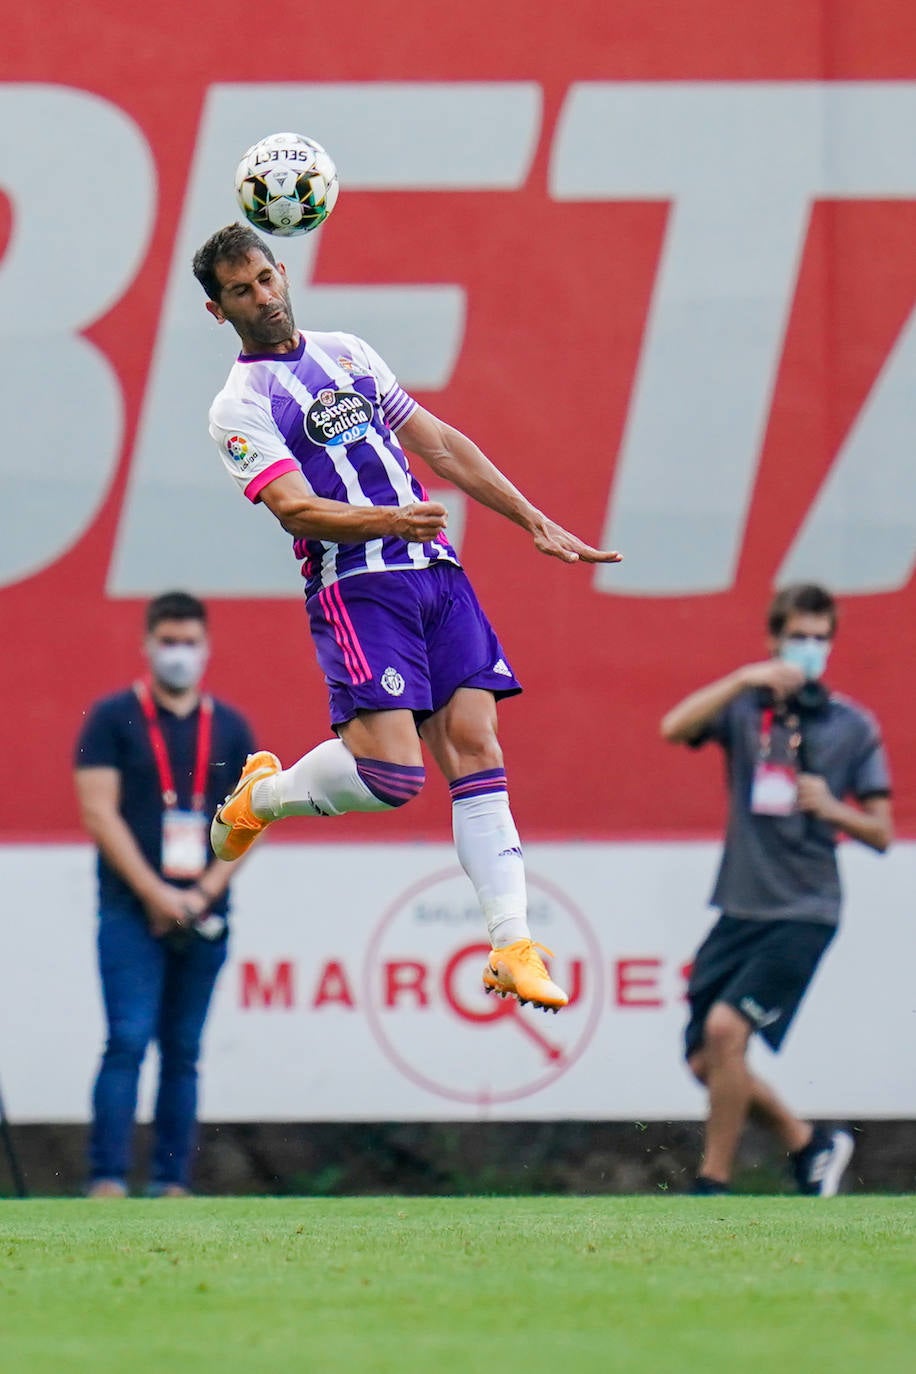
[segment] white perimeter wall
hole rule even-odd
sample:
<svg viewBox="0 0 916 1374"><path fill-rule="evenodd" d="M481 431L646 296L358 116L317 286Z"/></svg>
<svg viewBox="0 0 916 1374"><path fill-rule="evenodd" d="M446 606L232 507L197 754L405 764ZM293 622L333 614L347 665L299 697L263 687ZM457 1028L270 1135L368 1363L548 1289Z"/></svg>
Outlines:
<svg viewBox="0 0 916 1374"><path fill-rule="evenodd" d="M204 1119L680 1119L700 1116L703 1099L681 1066L680 1038L685 1015L681 970L712 916L706 905L719 847L707 843L533 844L526 849L535 935L557 952L553 972L578 995L558 1017L484 997L478 980L486 948L472 892L448 845L266 845L238 875L231 957L220 983L206 1038L201 1106ZM916 844L901 844L884 859L849 844L841 851L847 898L844 923L780 1057L758 1048L758 1064L805 1114L832 1117L916 1117ZM0 846L0 970L0 1083L11 1120L84 1121L103 1034L96 969L93 856L89 847L75 846ZM143 1070L143 1111L148 1112L155 1055Z"/></svg>

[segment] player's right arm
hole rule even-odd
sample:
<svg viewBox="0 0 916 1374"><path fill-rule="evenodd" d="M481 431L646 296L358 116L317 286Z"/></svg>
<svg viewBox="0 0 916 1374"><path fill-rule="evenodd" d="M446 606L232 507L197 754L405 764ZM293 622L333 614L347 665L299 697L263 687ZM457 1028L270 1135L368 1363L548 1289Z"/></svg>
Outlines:
<svg viewBox="0 0 916 1374"><path fill-rule="evenodd" d="M691 693L669 711L661 720L660 731L663 740L674 743L688 743L696 739L724 708L745 690L752 687L768 687L778 699L786 697L801 688L805 677L800 669L777 658L772 658L761 662L747 665Z"/></svg>
<svg viewBox="0 0 916 1374"><path fill-rule="evenodd" d="M359 543L388 536L398 537L406 542L426 542L434 539L446 527L447 515L444 505L434 502L417 502L404 507L382 506L356 506L315 496L299 472L285 472L261 489L258 497L291 536L344 544Z"/></svg>
<svg viewBox="0 0 916 1374"><path fill-rule="evenodd" d="M187 917L188 894L182 889L167 883L147 861L119 810L121 778L118 768L103 766L88 766L75 769L75 787L83 825L109 865L128 885L144 906L155 934L163 934Z"/></svg>
<svg viewBox="0 0 916 1374"><path fill-rule="evenodd" d="M352 544L392 536L410 543L432 541L447 525L446 508L437 502L415 502L404 507L357 505L317 496L306 480L299 465L270 418L258 405L237 398L219 397L211 413L210 433L218 445L223 464L249 501L263 503L292 537L342 544Z"/></svg>

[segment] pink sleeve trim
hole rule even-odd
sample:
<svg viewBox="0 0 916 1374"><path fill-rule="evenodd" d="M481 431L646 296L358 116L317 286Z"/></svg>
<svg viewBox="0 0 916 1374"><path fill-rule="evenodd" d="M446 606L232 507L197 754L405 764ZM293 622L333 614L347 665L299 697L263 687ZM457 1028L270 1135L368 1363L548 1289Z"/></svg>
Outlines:
<svg viewBox="0 0 916 1374"><path fill-rule="evenodd" d="M264 487L280 476L288 472L300 471L299 465L292 459L283 458L274 462L268 467L253 477L244 490L244 495L252 502L256 501Z"/></svg>

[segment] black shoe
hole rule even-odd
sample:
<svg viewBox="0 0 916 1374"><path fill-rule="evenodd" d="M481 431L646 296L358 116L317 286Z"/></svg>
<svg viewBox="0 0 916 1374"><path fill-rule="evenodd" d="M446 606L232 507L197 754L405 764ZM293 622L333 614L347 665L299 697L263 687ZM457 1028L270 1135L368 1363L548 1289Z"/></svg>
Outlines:
<svg viewBox="0 0 916 1374"><path fill-rule="evenodd" d="M836 1195L843 1175L851 1159L854 1149L853 1137L847 1130L839 1129L830 1131L817 1127L807 1147L792 1156L794 1174L799 1192L805 1195L826 1197Z"/></svg>
<svg viewBox="0 0 916 1374"><path fill-rule="evenodd" d="M726 1195L730 1193L729 1187L721 1182L701 1175L696 1177L690 1191L693 1196L711 1196Z"/></svg>

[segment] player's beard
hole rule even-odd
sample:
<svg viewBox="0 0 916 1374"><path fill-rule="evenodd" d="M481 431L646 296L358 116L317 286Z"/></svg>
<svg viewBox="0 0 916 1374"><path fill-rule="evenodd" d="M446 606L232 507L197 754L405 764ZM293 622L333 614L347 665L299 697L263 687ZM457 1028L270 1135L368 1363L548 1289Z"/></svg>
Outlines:
<svg viewBox="0 0 916 1374"><path fill-rule="evenodd" d="M249 329L249 343L255 345L255 351L268 351L273 347L293 337L296 331L289 289L284 287L282 294L282 302L274 303ZM271 318L278 309L282 313Z"/></svg>

